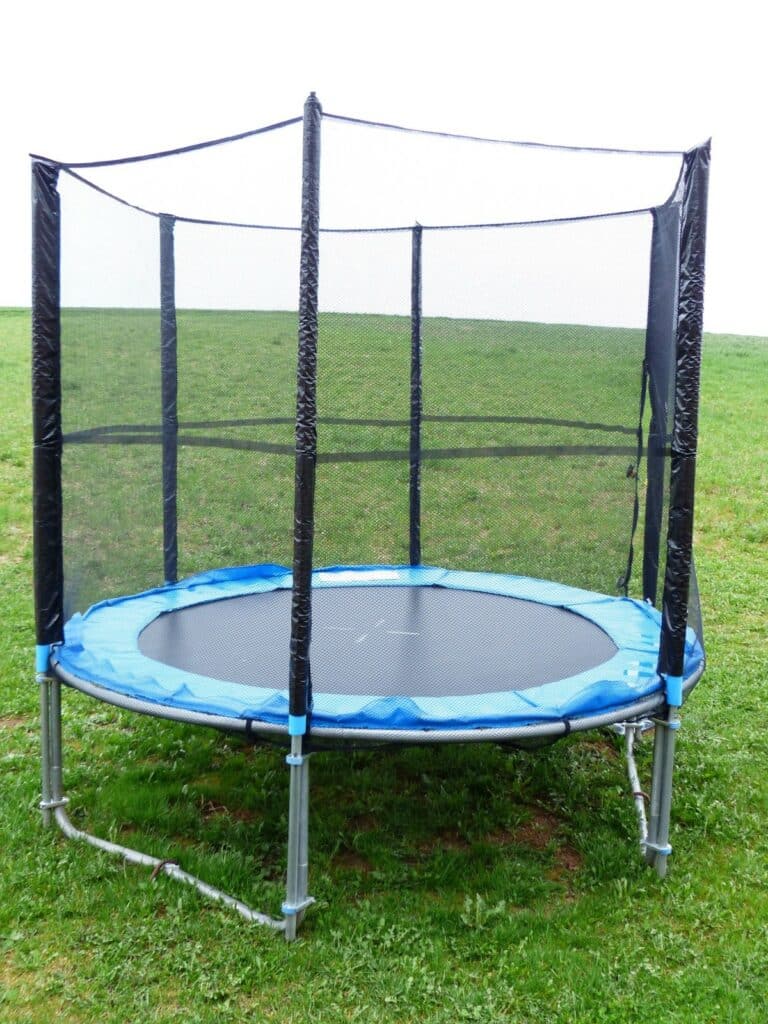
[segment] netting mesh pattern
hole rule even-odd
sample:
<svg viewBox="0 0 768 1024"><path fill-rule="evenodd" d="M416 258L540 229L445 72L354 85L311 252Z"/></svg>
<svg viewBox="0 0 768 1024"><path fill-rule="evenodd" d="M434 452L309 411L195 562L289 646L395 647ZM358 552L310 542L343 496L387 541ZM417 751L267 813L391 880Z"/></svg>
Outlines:
<svg viewBox="0 0 768 1024"><path fill-rule="evenodd" d="M636 463L636 395L643 355L643 332L564 325L435 320L425 322L425 386L424 551L435 549L449 562L551 579L613 593L627 555L635 483L627 470Z"/></svg>
<svg viewBox="0 0 768 1024"><path fill-rule="evenodd" d="M422 563L540 578L613 595L622 589L632 543L642 553L647 464L638 447L638 427L647 443L649 410L641 411L647 336L653 218L647 203L670 195L679 157L663 158L632 204L631 187L647 164L639 157L566 154L567 173L557 172L552 154L481 147L469 160L466 141L408 138L328 121L324 129L325 223L351 230L321 232L317 378L318 442L314 521L314 564L407 564L417 534ZM234 144L195 154L186 178L182 160L83 172L147 207L143 213L63 175L62 346L65 595L68 615L103 599L156 587L167 579L162 537L171 528L178 543L178 576L260 562L290 565L293 553L300 170L299 128L292 123L283 135L250 138L238 170ZM221 216L242 226L174 220L173 324L175 419L164 412L158 217L151 212L173 202L176 181L184 217ZM655 430L663 461L672 425L672 402ZM526 215L577 218L566 222L498 226ZM425 219L418 268L413 263L415 217ZM171 437L176 491L163 486ZM602 194L608 211L633 211L590 219ZM664 576L665 519L659 540L659 579ZM197 212L194 204L206 181L215 185ZM465 219L497 225L446 230ZM666 512L669 473L658 478ZM642 597L637 566L628 591ZM387 231L358 231L380 222ZM672 380L656 382L671 395Z"/></svg>
<svg viewBox="0 0 768 1024"><path fill-rule="evenodd" d="M157 272L158 225L152 220L65 179L62 183L62 286L61 347L63 455L62 463L65 602L66 615L129 587L139 589L154 585L162 578L162 467L155 435L160 421L159 276Z"/></svg>
<svg viewBox="0 0 768 1024"><path fill-rule="evenodd" d="M423 561L530 575L613 592L626 560L635 484L638 395L645 339L641 328L426 316L422 322L424 407L421 431ZM264 561L290 563L295 373L295 312L180 308L178 312L178 511L179 571L183 575L219 565ZM70 563L69 581L101 573L106 591L88 591L88 598L159 583L158 536L161 529L159 311L155 309L68 309L65 318L67 436L74 442L90 429L101 443L70 445L66 456L68 523L77 524L67 545L74 558L90 559L91 573ZM408 551L411 332L407 252L401 252L402 314L322 312L319 326L318 455L315 544L317 563L403 563ZM440 306L432 288L427 307Z"/></svg>

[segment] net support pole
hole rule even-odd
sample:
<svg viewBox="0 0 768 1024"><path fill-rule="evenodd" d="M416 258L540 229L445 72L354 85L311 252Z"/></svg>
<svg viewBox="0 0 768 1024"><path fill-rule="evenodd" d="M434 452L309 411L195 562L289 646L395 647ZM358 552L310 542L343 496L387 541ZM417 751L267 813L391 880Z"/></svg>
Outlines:
<svg viewBox="0 0 768 1024"><path fill-rule="evenodd" d="M175 286L174 217L162 213L159 218L160 232L161 358L162 450L163 510L163 548L164 578L166 583L176 583L178 576L177 507L177 478L178 426L177 403L178 378L177 373L177 331Z"/></svg>
<svg viewBox="0 0 768 1024"><path fill-rule="evenodd" d="M658 718L655 723L650 807L648 833L645 843L645 860L655 870L661 879L666 875L668 858L672 851L669 841L669 834L676 739L680 724L677 708L670 707L666 718Z"/></svg>
<svg viewBox="0 0 768 1024"><path fill-rule="evenodd" d="M411 364L410 387L409 506L409 559L412 566L421 565L421 431L423 406L422 377L422 227L417 223L412 229L411 294Z"/></svg>
<svg viewBox="0 0 768 1024"><path fill-rule="evenodd" d="M35 668L39 686L41 799L40 806L44 826L52 823L53 768L51 742L51 681L48 674L50 648L63 639L63 563L61 462L62 450L61 402L60 229L60 200L57 188L59 167L42 161L32 161L32 380L34 592L36 645Z"/></svg>
<svg viewBox="0 0 768 1024"><path fill-rule="evenodd" d="M63 640L63 571L61 458L62 454L61 391L60 252L60 202L57 186L59 168L35 159L32 164L32 409L33 431L33 527L36 642L40 649Z"/></svg>
<svg viewBox="0 0 768 1024"><path fill-rule="evenodd" d="M311 580L313 557L315 476L317 456L317 386L320 135L321 108L313 92L307 99L304 110L302 212L297 377L297 397L295 439L296 451L295 474L293 576L289 699L293 733L302 736L306 730L306 718L311 699L309 654L311 631Z"/></svg>
<svg viewBox="0 0 768 1024"><path fill-rule="evenodd" d="M649 283L649 295L645 359L648 372L648 393L651 412L646 455L647 479L644 526L643 571L643 599L657 607L660 553L668 462L668 426L673 415L677 318L677 283L679 270L682 193L682 178L674 195L662 206L652 210L653 223Z"/></svg>
<svg viewBox="0 0 768 1024"><path fill-rule="evenodd" d="M310 642L311 638L311 590L313 559L315 477L317 456L317 383L320 163L321 105L312 92L304 106L299 317L298 336L293 578L289 678L289 715L288 728L291 739L291 751L287 759L290 771L288 857L286 899L283 908L286 923L285 934L288 940L294 939L301 916L311 901L307 894L308 858L309 764L304 745L311 702Z"/></svg>
<svg viewBox="0 0 768 1024"><path fill-rule="evenodd" d="M692 542L693 536L695 469L696 461L702 336L707 201L710 153L711 146L707 143L687 153L684 162L680 241L675 359L674 415L671 447L670 496L666 566L662 610L662 624L658 670L666 685L667 713L657 721L655 742L649 830L646 852L647 860L662 878L666 873L667 859L670 852L669 831L676 736L680 726L679 711L682 700L689 591L693 568Z"/></svg>

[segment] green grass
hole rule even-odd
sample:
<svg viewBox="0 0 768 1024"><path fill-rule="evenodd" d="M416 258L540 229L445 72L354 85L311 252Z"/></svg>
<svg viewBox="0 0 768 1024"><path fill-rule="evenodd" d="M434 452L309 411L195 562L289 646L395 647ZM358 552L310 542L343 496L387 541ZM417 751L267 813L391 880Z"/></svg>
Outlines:
<svg viewBox="0 0 768 1024"><path fill-rule="evenodd" d="M763 723L768 621L768 424L764 411L768 341L709 335L705 344L697 517L697 556L709 656L709 671L684 710L673 813L674 855L664 884L641 866L619 746L600 734L576 737L530 755L490 747L322 754L312 762L311 891L319 900L293 947L170 882L70 843L40 825L31 597L28 312L0 312L0 376L3 388L0 452L0 789L0 1020L12 1022L238 1022L242 1021L403 1022L763 1022L768 994L768 843L766 839L768 744ZM65 783L75 822L181 863L261 909L276 912L282 895L287 774L278 750L247 747L217 734L126 714L65 692ZM182 477L205 492L209 520L191 503L181 511L189 570L207 547L221 561L236 560L245 543L270 560L288 545L274 517L291 485L290 461L253 456L245 473L231 452L189 449ZM508 569L516 541L495 520L483 536L474 508L499 496L495 475L527 460L433 464L424 496L440 507L428 541L441 558ZM334 510L320 545L327 560L371 546L377 557L390 557L403 511L386 503L365 523L367 485L404 482L402 465L333 466L324 499ZM214 358L188 378L188 419L241 417L246 393L260 394L265 416L289 407L293 333L278 313L269 325L270 373L286 387L259 390L251 376L223 375ZM121 501L88 515L105 498L87 488L105 469L85 462L81 510L88 537L109 521L114 532L142 531L150 497L135 490L149 449L112 449L107 471L123 480ZM426 383L443 411L489 410L489 387L473 389L447 325L435 322L433 344L450 372ZM522 394L540 407L519 326L466 325L487 385L518 349ZM105 364L82 370L83 420L68 430L121 420L130 378L112 348L106 353L115 373L93 388ZM337 364L328 366L326 415L360 413L341 399L372 378L361 357L341 359L351 331L338 322ZM382 321L375 332L382 367L406 367L396 329ZM374 415L405 416L402 395L372 388ZM565 482L586 490L595 484L574 467L540 483L542 499ZM543 500L540 520L521 524L535 539L563 514ZM588 512L574 499L563 526L587 538ZM205 314L189 317L190 356L205 348ZM252 534L226 510L258 501ZM595 395L610 389L615 363L595 369ZM147 394L134 396L135 423L153 411ZM557 356L550 327L535 340L547 358ZM624 411L595 404L595 421L611 422ZM341 488L357 481L361 497L334 504ZM225 326L234 344L243 332L243 314ZM606 565L627 541L618 528ZM625 516L627 492L615 490L615 507ZM78 452L99 463L99 448L85 445ZM639 756L646 779L650 754L645 743ZM215 402L205 384L213 373L219 392ZM102 566L105 548L100 541L91 555ZM437 546L453 530L456 548ZM535 557L545 569L551 554L543 549ZM521 443L542 443L535 431Z"/></svg>

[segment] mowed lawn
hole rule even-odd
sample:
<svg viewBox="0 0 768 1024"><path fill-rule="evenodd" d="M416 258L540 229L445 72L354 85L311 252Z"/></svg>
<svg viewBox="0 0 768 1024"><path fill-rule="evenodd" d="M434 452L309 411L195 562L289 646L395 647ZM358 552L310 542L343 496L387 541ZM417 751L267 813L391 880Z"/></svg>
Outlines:
<svg viewBox="0 0 768 1024"><path fill-rule="evenodd" d="M574 737L532 754L487 747L324 753L313 760L310 890L319 900L294 946L185 889L70 842L40 825L31 591L28 311L0 311L1 438L0 443L0 948L0 1021L398 1022L763 1022L768 998L768 747L762 714L768 654L768 416L768 340L708 335L704 359L696 550L710 667L685 709L676 780L670 873L664 883L641 865L619 741L602 733ZM612 592L626 561L634 488L631 428L637 425L642 338L637 332L434 320L425 327L424 436L424 562L550 576ZM70 691L64 693L65 785L75 823L179 862L260 909L276 913L282 896L288 777L280 750L248 747L219 734L125 714ZM179 415L187 437L249 442L240 448L190 442L180 447L179 542L183 573L220 564L290 558L292 461L278 450L292 442L296 318L289 314L231 314L179 314ZM403 561L407 555L407 461L403 456L340 462L338 456L408 451L408 326L404 320L329 316L323 325L319 399L318 562ZM70 443L65 464L66 553L72 605L156 582L162 574L158 445L104 443ZM156 325L144 312L72 311L65 316L65 432L158 427ZM494 447L569 447L570 453L444 458L434 452ZM576 452L575 447L614 447L614 455ZM644 780L650 764L648 741L639 752Z"/></svg>

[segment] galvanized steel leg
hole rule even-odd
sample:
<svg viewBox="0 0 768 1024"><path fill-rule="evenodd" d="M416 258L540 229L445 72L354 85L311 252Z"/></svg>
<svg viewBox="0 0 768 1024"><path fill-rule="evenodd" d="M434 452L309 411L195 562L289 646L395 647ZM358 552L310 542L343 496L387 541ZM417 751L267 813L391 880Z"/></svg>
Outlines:
<svg viewBox="0 0 768 1024"><path fill-rule="evenodd" d="M300 833L299 868L299 881L300 891L304 894L304 898L307 899L308 888L309 854L309 760L307 759L302 772L301 798L302 802L302 821ZM301 910L299 914L297 923L301 924L305 911Z"/></svg>
<svg viewBox="0 0 768 1024"><path fill-rule="evenodd" d="M50 737L49 741L50 757L50 770L51 802L54 806L63 804L62 753L61 702L61 685L58 679L51 679L49 688L50 696Z"/></svg>
<svg viewBox="0 0 768 1024"><path fill-rule="evenodd" d="M666 741L666 730L657 722L655 726L650 797L648 832L645 848L645 860L651 866L655 865L656 853L650 844L655 844L658 832L659 808L661 789L661 770L664 759L664 749Z"/></svg>
<svg viewBox="0 0 768 1024"><path fill-rule="evenodd" d="M287 862L286 900L282 908L285 919L285 936L287 941L293 941L306 909L314 900L307 893L308 879L309 759L309 755L303 754L303 736L292 736L291 741L291 752L286 759L290 769L289 812L289 824Z"/></svg>
<svg viewBox="0 0 768 1024"><path fill-rule="evenodd" d="M636 736L650 727L651 723L646 720L636 722L622 723L614 726L614 730L625 737L625 750L628 776L636 812L640 845L643 856L645 856L648 836L648 823L645 803L646 797L641 787L634 751Z"/></svg>
<svg viewBox="0 0 768 1024"><path fill-rule="evenodd" d="M671 852L669 836L676 736L680 723L676 708L671 708L667 718L656 720L652 777L650 816L645 855L647 863L655 868L659 877L663 878L666 874L668 857Z"/></svg>
<svg viewBox="0 0 768 1024"><path fill-rule="evenodd" d="M84 842L105 852L122 858L128 862L153 869L153 877L161 873L193 887L202 894L235 910L248 921L281 931L286 928L286 920L272 918L251 908L242 902L183 870L175 862L154 857L133 849L100 838L75 827L66 813L67 798L63 794L61 711L61 685L58 679L40 674L37 679L40 684L42 787L41 809L44 823L48 824L53 819L67 838Z"/></svg>
<svg viewBox="0 0 768 1024"><path fill-rule="evenodd" d="M40 684L42 788L42 798L39 804L45 826L53 820L59 821L59 812L63 810L67 802L62 792L61 745L61 708L60 681L47 675L38 674L38 683Z"/></svg>
<svg viewBox="0 0 768 1024"><path fill-rule="evenodd" d="M52 822L52 816L50 807L51 797L50 764L50 681L46 674L39 673L36 678L39 686L40 706L41 781L42 798L40 808L44 826L50 826Z"/></svg>

